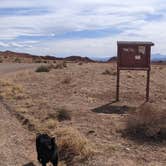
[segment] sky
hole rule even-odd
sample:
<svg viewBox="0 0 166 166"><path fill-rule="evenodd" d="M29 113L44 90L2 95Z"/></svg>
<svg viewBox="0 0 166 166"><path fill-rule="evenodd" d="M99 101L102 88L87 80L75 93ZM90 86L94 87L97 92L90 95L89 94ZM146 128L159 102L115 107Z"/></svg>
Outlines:
<svg viewBox="0 0 166 166"><path fill-rule="evenodd" d="M166 55L166 5L165 0L141 0L137 1L131 0L0 0L0 51L10 50L20 52L25 52L37 55L52 55L62 57L73 55L76 55L101 58L106 57L116 56L117 50L117 41L121 40L134 41L151 41L155 43L155 45L152 50L152 54L161 54L160 56Z"/></svg>

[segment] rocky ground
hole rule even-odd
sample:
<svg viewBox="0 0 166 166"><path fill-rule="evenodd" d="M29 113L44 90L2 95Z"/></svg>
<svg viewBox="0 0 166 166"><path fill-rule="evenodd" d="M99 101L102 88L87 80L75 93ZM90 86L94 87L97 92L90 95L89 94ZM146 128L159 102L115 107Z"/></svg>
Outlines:
<svg viewBox="0 0 166 166"><path fill-rule="evenodd" d="M157 143L152 141L135 140L123 135L121 131L124 130L128 114L145 102L146 73L143 71L121 71L120 96L120 102L115 102L116 86L116 63L68 63L66 68L60 69L54 69L47 73L36 73L34 68L30 68L25 70L19 70L7 73L2 77L1 82L3 89L1 95L6 104L14 108L17 113L22 115L35 125L41 126L49 121L48 117L53 116L60 109L64 109L70 112L72 119L68 121L59 122L56 120L56 125L50 129L55 136L58 128L70 127L75 128L91 142L95 145L96 153L89 159L82 161L75 159L72 165L93 166L141 166L166 166L166 142ZM1 162L5 161L9 165L22 165L28 162L34 162L36 158L34 150L34 136L33 131L29 132L25 125L21 125L10 112L6 112L5 108L0 109L2 113L0 124L4 126L1 130L2 150L0 150L0 154L4 160L0 161ZM157 109L166 109L166 65L152 65L151 78L150 102ZM13 91L13 86L16 86Z"/></svg>

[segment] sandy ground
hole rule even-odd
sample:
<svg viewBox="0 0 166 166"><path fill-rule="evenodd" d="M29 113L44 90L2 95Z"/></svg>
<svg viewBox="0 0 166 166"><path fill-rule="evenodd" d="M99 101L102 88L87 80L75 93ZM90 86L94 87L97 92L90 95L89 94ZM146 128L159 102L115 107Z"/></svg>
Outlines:
<svg viewBox="0 0 166 166"><path fill-rule="evenodd" d="M10 109L8 110L5 106L1 100L0 103L0 152L0 166L23 166L29 163L35 163L36 166L39 163L35 162L36 158L36 154L34 141L35 139L35 135L31 133L27 130L23 128L23 127L13 115L11 114ZM1 64L0 67L0 72L1 76L5 76L7 74L16 72L22 70L32 69L38 65L35 64Z"/></svg>
<svg viewBox="0 0 166 166"><path fill-rule="evenodd" d="M70 126L76 128L92 142L96 145L100 153L96 155L90 160L85 163L80 163L76 162L75 166L127 166L166 166L166 142L159 143L138 141L123 137L120 131L124 129L126 119L128 115L128 111L138 107L145 102L146 75L144 71L122 71L121 73L120 102L115 102L116 86L116 64L111 64L89 63L81 65L74 63L70 63L67 68L53 70L48 73L35 73L32 69L24 71L18 71L15 73L9 73L3 78L5 79L10 78L17 85L21 85L24 90L24 96L21 98L16 98L8 99L8 104L15 107L20 113L27 117L37 120L39 124L45 123L49 114L55 113L58 108L67 108L72 114L72 120L59 123L60 126ZM161 109L166 109L166 66L152 65L151 78L150 103ZM33 146L31 146L27 153L33 154ZM102 74L106 69L110 71L109 75ZM32 136L27 136L27 145ZM10 130L6 126L6 132L10 134ZM29 161L34 160L35 156L31 156ZM22 150L25 155L26 152ZM16 121L14 118L13 123ZM23 134L24 128L21 134Z"/></svg>
<svg viewBox="0 0 166 166"><path fill-rule="evenodd" d="M16 72L22 70L33 69L41 64L29 64L19 63L21 64L13 63L3 63L1 64L0 65L0 74L4 75L5 74Z"/></svg>
<svg viewBox="0 0 166 166"><path fill-rule="evenodd" d="M21 124L19 123L15 117L11 115L9 111L0 103L0 129L0 165L3 166L23 166L31 162L32 162L33 164L36 159L36 155L34 143L34 139L35 139L34 135L27 130L23 128Z"/></svg>

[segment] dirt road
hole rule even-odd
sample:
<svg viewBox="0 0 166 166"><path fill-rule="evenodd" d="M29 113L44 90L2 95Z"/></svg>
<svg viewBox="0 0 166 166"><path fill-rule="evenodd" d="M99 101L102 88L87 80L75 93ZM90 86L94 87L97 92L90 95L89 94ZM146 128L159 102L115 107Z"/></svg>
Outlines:
<svg viewBox="0 0 166 166"><path fill-rule="evenodd" d="M25 64L23 63L19 64L5 63L4 64L0 64L0 73L1 75L4 74L10 73L22 70L33 69L34 69L38 66L42 64Z"/></svg>

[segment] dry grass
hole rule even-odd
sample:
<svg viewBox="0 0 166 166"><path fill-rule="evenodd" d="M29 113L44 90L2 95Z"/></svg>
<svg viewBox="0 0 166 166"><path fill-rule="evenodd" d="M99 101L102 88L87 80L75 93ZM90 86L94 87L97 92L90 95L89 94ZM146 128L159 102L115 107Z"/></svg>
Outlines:
<svg viewBox="0 0 166 166"><path fill-rule="evenodd" d="M135 112L129 115L127 123L127 128L128 132L134 136L143 137L159 139L163 138L166 139L166 112L156 109L149 104L144 104Z"/></svg>
<svg viewBox="0 0 166 166"><path fill-rule="evenodd" d="M40 66L34 71L39 72L49 72L50 70L49 66L42 65Z"/></svg>
<svg viewBox="0 0 166 166"><path fill-rule="evenodd" d="M12 82L8 80L0 80L0 84L1 88L0 92L0 96L7 99L15 98L16 99L20 99L24 97L23 94L23 87L17 84L17 85Z"/></svg>
<svg viewBox="0 0 166 166"><path fill-rule="evenodd" d="M101 74L106 75L115 75L118 74L114 71L111 71L107 69Z"/></svg>
<svg viewBox="0 0 166 166"><path fill-rule="evenodd" d="M57 114L57 119L60 121L71 120L71 112L68 110L64 108L60 108L62 109L58 109Z"/></svg>
<svg viewBox="0 0 166 166"><path fill-rule="evenodd" d="M83 65L83 62L79 62L78 65Z"/></svg>
<svg viewBox="0 0 166 166"><path fill-rule="evenodd" d="M76 156L81 156L81 158L87 158L92 156L95 152L94 146L88 141L86 137L82 135L79 131L73 128L69 127L64 127L66 128L62 128L56 131L56 134L58 141L59 152L61 160L65 160L67 162L71 162L74 158Z"/></svg>
<svg viewBox="0 0 166 166"><path fill-rule="evenodd" d="M57 63L55 67L55 69L62 69L67 67L67 63L64 61Z"/></svg>
<svg viewBox="0 0 166 166"><path fill-rule="evenodd" d="M57 127L58 123L56 120L52 119L47 119L44 123L45 128L50 129L55 129Z"/></svg>
<svg viewBox="0 0 166 166"><path fill-rule="evenodd" d="M56 69L56 65L52 63L49 65L48 64L48 68L51 69L49 70Z"/></svg>
<svg viewBox="0 0 166 166"><path fill-rule="evenodd" d="M67 76L67 77L63 79L61 83L63 84L67 84L71 83L72 79L70 76Z"/></svg>

